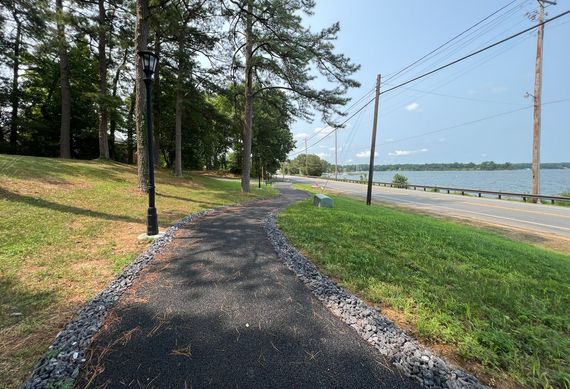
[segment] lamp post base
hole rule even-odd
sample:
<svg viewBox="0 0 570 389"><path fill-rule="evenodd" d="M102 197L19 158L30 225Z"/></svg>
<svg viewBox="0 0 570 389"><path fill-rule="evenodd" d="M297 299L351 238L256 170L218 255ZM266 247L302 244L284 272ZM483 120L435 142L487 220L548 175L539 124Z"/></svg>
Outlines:
<svg viewBox="0 0 570 389"><path fill-rule="evenodd" d="M162 232L154 235L148 235L147 233L143 233L141 234L136 238L140 241L153 241L160 238L164 236L165 234L166 233Z"/></svg>
<svg viewBox="0 0 570 389"><path fill-rule="evenodd" d="M157 235L159 231L158 226L157 213L156 208L152 207L149 207L147 213L147 235L151 236L156 235Z"/></svg>

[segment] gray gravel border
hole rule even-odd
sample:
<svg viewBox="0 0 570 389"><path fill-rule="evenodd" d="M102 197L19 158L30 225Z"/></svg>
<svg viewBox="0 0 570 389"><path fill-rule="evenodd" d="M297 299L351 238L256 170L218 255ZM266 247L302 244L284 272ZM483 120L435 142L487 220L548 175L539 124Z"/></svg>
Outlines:
<svg viewBox="0 0 570 389"><path fill-rule="evenodd" d="M184 218L167 229L163 236L153 241L149 248L124 269L119 276L94 298L81 309L76 317L58 334L46 353L37 363L30 378L21 385L19 389L40 388L71 388L79 374L81 365L85 360L85 352L90 345L94 336L100 329L108 311L128 287L130 287L140 271L146 267L153 259L159 253L171 242L177 230L188 223L213 212L228 207L223 206L194 213Z"/></svg>
<svg viewBox="0 0 570 389"><path fill-rule="evenodd" d="M361 300L334 283L325 276L306 258L294 247L290 244L285 236L278 228L275 213L272 213L264 219L264 228L279 257L329 310L350 326L382 354L403 371L405 375L415 379L426 388L486 388L473 376L451 365L420 344L375 309L368 306Z"/></svg>

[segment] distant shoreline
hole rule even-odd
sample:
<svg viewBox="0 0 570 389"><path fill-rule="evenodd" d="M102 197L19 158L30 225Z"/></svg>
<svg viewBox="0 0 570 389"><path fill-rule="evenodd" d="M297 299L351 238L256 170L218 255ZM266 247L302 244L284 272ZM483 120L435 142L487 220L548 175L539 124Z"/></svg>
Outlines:
<svg viewBox="0 0 570 389"><path fill-rule="evenodd" d="M384 171L388 172L409 171L504 171L527 170L531 168L531 163L504 163L484 162L480 164L470 163L441 163L419 164L406 164L374 165L374 172L380 172ZM339 165L338 170L347 173L368 172L368 164L354 164L352 165ZM558 169L561 170L570 170L570 162L561 162L559 163L545 163L541 164L541 169L550 170Z"/></svg>

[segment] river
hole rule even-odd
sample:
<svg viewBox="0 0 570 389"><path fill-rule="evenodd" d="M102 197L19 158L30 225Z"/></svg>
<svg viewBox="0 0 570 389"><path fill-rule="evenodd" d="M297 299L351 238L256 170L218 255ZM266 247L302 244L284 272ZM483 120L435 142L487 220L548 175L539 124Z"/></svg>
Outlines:
<svg viewBox="0 0 570 389"><path fill-rule="evenodd" d="M394 174L398 173L407 177L410 184L427 185L498 191L524 193L530 193L531 170L497 170L495 171L391 171L374 172L374 181L381 182L391 182ZM541 195L557 195L566 191L570 191L570 169L543 169L541 173ZM348 173L339 173L339 178L358 179L361 174L367 174L367 172L350 172Z"/></svg>

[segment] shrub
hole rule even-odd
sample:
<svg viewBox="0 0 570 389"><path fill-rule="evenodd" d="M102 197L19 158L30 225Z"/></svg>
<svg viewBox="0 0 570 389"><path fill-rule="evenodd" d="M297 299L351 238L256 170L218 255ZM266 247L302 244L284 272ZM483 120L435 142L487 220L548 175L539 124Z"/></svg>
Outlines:
<svg viewBox="0 0 570 389"><path fill-rule="evenodd" d="M398 174L396 174L393 176L392 183L396 185L396 187L401 188L407 188L408 184L408 179L406 176Z"/></svg>

